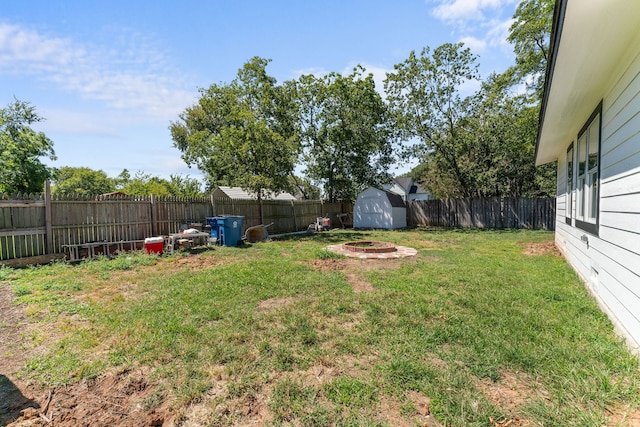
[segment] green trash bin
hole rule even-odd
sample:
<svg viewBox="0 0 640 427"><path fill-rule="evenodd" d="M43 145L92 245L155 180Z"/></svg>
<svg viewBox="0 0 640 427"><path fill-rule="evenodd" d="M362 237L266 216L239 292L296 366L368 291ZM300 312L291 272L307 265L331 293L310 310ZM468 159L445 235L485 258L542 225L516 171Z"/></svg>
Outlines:
<svg viewBox="0 0 640 427"><path fill-rule="evenodd" d="M242 216L223 215L215 217L218 224L218 243L223 246L239 246L242 242L242 234L244 217Z"/></svg>

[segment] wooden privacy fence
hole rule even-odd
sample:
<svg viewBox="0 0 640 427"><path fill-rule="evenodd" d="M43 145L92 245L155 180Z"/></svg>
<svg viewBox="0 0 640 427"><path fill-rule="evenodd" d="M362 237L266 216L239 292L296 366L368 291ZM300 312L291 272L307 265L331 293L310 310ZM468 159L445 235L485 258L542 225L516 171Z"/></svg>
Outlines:
<svg viewBox="0 0 640 427"><path fill-rule="evenodd" d="M430 200L426 201L409 201L407 211L409 226L418 226L467 227L500 229L505 228L555 230L555 198L464 198L460 199Z"/></svg>
<svg viewBox="0 0 640 427"><path fill-rule="evenodd" d="M75 245L96 242L138 242L139 248L146 237L165 235L178 232L182 226L195 222L202 223L206 218L221 215L245 216L244 229L254 225L274 223L267 230L272 234L304 230L320 216L329 216L334 224L339 224L336 214L352 212L351 203L327 203L319 200L311 201L265 201L204 198L110 196L106 197L52 196L46 188L45 195L14 196L9 200L0 196L0 261L12 259L63 253L63 245ZM260 203L262 207L262 220L260 216Z"/></svg>

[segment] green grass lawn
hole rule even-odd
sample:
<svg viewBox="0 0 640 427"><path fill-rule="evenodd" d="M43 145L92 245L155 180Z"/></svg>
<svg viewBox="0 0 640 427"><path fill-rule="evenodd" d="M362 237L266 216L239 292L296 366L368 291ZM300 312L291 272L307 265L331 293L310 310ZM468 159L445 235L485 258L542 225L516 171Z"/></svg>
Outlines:
<svg viewBox="0 0 640 427"><path fill-rule="evenodd" d="M50 386L72 383L118 369L146 369L157 388L145 402L148 407L170 404L177 423L188 418L187 406L200 405L203 425L245 425L256 416L268 425L341 426L427 425L427 412L445 426L543 426L614 426L621 409L639 407L639 361L628 352L566 261L548 249L553 233L532 231L485 231L421 229L395 232L335 231L308 237L162 257L134 254L73 265L62 264L22 270L0 269L0 279L11 286L32 321L48 326L48 351L29 359L22 374ZM382 240L419 249L416 258L374 262L341 258L323 249L328 245L359 239ZM34 333L30 339L40 345L45 339Z"/></svg>

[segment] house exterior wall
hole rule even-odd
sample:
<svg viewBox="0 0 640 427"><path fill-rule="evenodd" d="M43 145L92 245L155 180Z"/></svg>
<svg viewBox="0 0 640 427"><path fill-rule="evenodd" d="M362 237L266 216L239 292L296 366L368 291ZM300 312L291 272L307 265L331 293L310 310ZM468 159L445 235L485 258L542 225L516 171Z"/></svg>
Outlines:
<svg viewBox="0 0 640 427"><path fill-rule="evenodd" d="M429 200L431 199L431 195L428 193L411 193L408 198L409 198L410 201L419 200Z"/></svg>
<svg viewBox="0 0 640 427"><path fill-rule="evenodd" d="M618 331L626 337L630 346L636 351L640 351L640 47L636 47L634 53L616 67L616 72L611 75L610 85L600 96L602 103L600 159L599 223L597 236L575 227L575 214L569 225L566 220L569 197L575 210L577 193L567 188L567 158L561 155L558 159L556 242L568 261L582 278L603 309L613 321ZM567 149L572 141L566 141Z"/></svg>

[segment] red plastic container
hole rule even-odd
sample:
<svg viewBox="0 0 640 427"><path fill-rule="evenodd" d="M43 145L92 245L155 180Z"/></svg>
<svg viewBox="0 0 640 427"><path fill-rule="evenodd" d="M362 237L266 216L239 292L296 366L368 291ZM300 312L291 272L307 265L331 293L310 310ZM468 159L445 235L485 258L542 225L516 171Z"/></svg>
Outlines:
<svg viewBox="0 0 640 427"><path fill-rule="evenodd" d="M161 237L152 237L150 238L145 238L144 246L147 254L163 254L164 239Z"/></svg>

